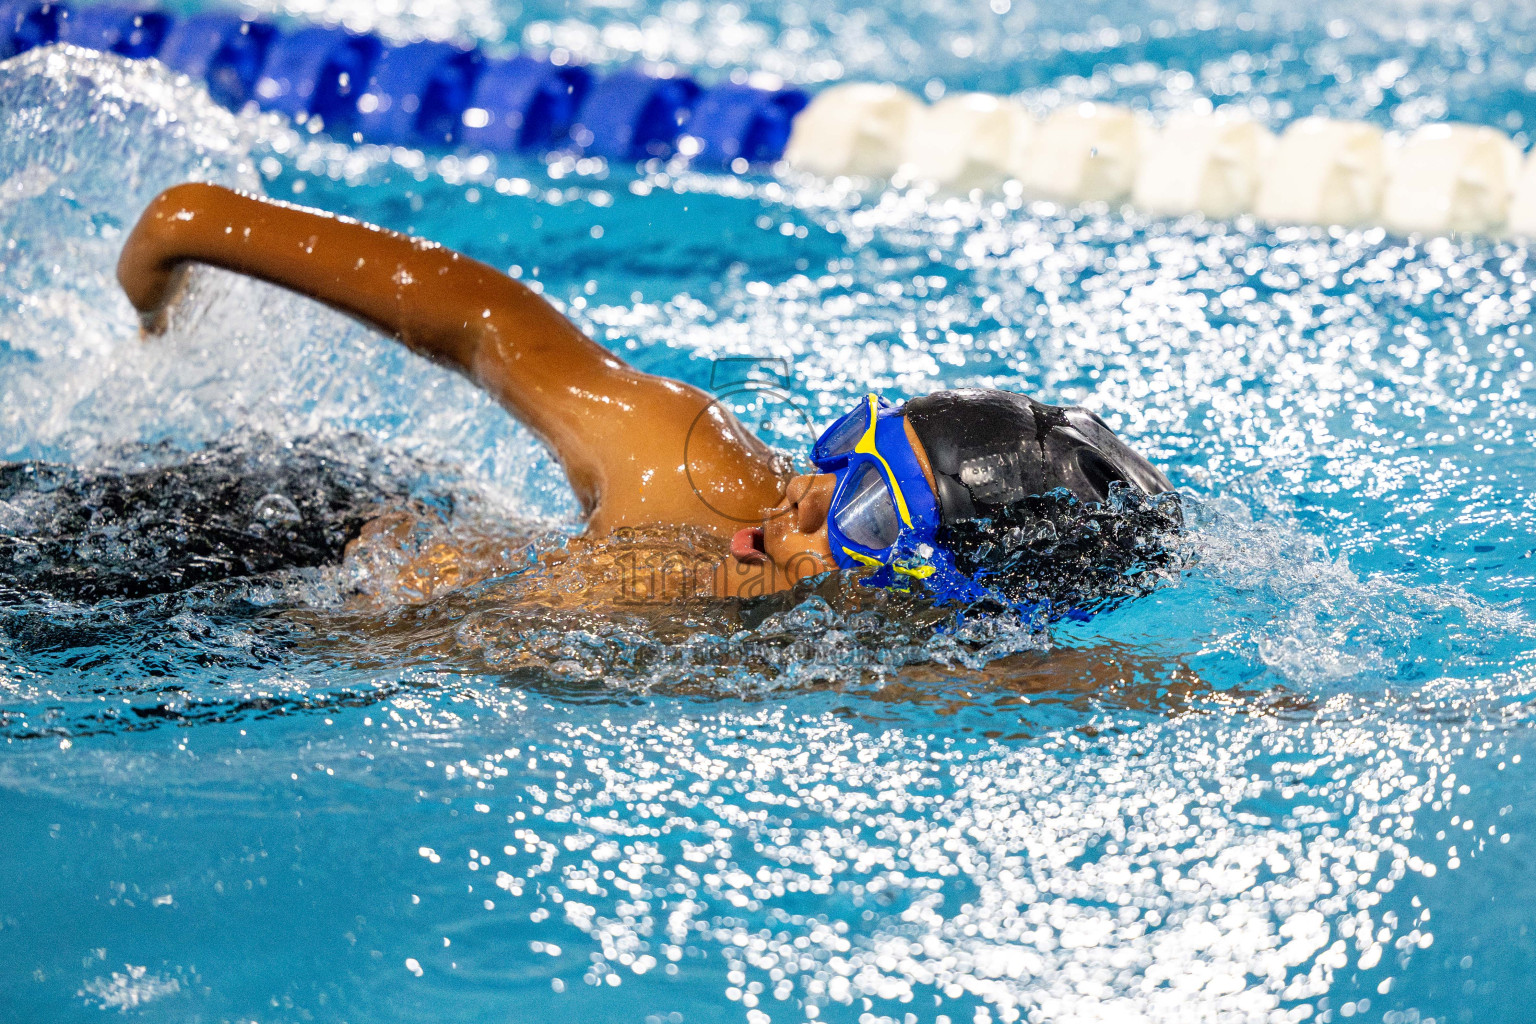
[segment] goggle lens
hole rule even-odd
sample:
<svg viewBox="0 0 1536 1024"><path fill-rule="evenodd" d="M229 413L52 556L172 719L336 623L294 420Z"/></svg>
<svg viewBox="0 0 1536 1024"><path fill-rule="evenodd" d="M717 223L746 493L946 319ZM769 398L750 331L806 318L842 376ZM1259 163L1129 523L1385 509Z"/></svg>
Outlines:
<svg viewBox="0 0 1536 1024"><path fill-rule="evenodd" d="M895 507L882 473L872 465L866 465L857 481L834 512L838 528L850 541L872 550L885 550L895 543L899 534L899 524Z"/></svg>

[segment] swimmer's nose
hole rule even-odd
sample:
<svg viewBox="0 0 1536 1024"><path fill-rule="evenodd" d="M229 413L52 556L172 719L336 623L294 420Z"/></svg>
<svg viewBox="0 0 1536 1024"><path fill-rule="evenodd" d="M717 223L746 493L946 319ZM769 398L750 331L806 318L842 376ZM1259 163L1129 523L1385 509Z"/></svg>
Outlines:
<svg viewBox="0 0 1536 1024"><path fill-rule="evenodd" d="M832 473L796 476L789 484L786 493L786 501L796 530L803 534L813 534L824 528L835 488L836 478Z"/></svg>

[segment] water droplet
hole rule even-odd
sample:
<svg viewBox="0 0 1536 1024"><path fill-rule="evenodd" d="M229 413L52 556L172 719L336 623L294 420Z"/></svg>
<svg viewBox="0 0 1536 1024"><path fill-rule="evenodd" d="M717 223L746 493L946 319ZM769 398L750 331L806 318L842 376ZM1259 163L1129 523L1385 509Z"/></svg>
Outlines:
<svg viewBox="0 0 1536 1024"><path fill-rule="evenodd" d="M252 519L254 524L263 526L296 525L303 522L303 515L293 501L280 493L268 493L258 500L253 508Z"/></svg>

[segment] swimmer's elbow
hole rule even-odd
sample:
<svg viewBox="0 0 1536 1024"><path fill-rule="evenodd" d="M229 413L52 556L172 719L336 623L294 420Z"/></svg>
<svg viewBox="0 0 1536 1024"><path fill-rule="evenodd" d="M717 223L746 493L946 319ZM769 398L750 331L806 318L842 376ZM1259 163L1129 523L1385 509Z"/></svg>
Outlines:
<svg viewBox="0 0 1536 1024"><path fill-rule="evenodd" d="M497 378L538 386L564 386L588 390L608 390L616 378L630 371L629 366L595 343L543 299L519 283L504 279L499 301L484 308L478 316L471 315L455 339L456 355L475 378L487 383Z"/></svg>

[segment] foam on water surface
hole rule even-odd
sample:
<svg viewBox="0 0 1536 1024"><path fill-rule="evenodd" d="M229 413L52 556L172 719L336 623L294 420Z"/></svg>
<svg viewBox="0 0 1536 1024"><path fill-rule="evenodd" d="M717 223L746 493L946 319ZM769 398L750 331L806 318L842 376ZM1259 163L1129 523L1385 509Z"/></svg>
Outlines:
<svg viewBox="0 0 1536 1024"><path fill-rule="evenodd" d="M459 598L360 618L342 608L346 568L309 566L115 601L31 595L0 612L1 1008L21 1019L183 1019L1084 1020L1479 1020L1517 1017L1529 957L1530 692L1531 263L1521 245L1225 224L843 185L620 174L324 145L277 123L227 113L156 68L53 50L0 65L0 451L84 475L173 466L222 445L272 470L251 515L280 526L303 452L328 453L438 510L445 532L533 514L556 535L571 528L572 503L549 457L471 387L311 303L222 274L200 275L168 338L143 343L111 276L120 236L155 190L183 178L223 181L421 232L537 283L584 327L642 367L706 384L723 357L788 360L792 403L753 410L788 444L862 393L985 383L1092 406L1164 467L1189 496L1188 564L1176 580L1085 624L936 636L818 594L741 624L616 615L535 619ZM807 45L877 66L865 29L811 27ZM0 508L8 535L42 529L40 500ZM1347 66L1396 60L1385 36L1365 34ZM1112 76L1051 86L1121 99ZM1453 75L1435 95L1472 103Z"/></svg>

